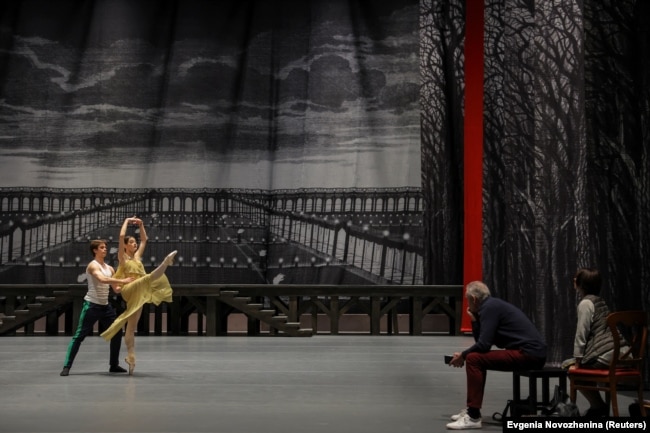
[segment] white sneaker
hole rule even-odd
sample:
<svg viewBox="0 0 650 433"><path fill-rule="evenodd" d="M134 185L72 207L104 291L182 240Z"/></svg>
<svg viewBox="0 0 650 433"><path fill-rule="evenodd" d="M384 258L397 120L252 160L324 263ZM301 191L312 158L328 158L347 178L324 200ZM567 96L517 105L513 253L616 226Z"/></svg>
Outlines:
<svg viewBox="0 0 650 433"><path fill-rule="evenodd" d="M457 414L452 415L450 418L452 421L456 421L460 418L467 414L467 410L466 408L462 410Z"/></svg>
<svg viewBox="0 0 650 433"><path fill-rule="evenodd" d="M478 429L482 428L481 418L476 419L472 419L467 413L456 420L456 421L446 424L447 429L455 430Z"/></svg>

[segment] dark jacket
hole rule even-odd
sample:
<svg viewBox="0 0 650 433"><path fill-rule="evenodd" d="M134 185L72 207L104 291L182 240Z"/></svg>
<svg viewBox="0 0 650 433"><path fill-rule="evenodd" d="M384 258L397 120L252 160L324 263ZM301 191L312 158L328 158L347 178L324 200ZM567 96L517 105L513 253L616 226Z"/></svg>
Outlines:
<svg viewBox="0 0 650 433"><path fill-rule="evenodd" d="M547 347L542 337L532 322L520 309L505 301L490 296L480 303L477 321L472 321L472 331L476 343L463 352L463 357L472 352L488 352L493 345L499 348L508 349L520 349L528 355L542 359L547 357Z"/></svg>

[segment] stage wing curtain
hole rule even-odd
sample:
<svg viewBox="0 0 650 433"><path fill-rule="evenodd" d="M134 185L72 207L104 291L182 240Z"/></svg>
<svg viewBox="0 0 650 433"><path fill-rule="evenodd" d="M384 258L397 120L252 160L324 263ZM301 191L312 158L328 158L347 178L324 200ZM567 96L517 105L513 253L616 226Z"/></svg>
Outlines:
<svg viewBox="0 0 650 433"><path fill-rule="evenodd" d="M484 230L485 251L484 262L486 278L502 297L518 305L532 318L545 337L550 349L549 360L553 362L568 356L575 329L575 294L571 282L578 262L591 263L595 249L589 244L586 191L586 154L584 110L582 15L577 2L540 2L512 1L504 3L494 2L486 8L485 187Z"/></svg>
<svg viewBox="0 0 650 433"><path fill-rule="evenodd" d="M650 19L650 3L642 0L588 0L584 2L585 72L585 98L587 149L587 207L594 261L605 273L605 297L613 310L643 309L647 311L650 307L650 230L650 114L650 62L646 54L650 49L650 34L647 23Z"/></svg>
<svg viewBox="0 0 650 433"><path fill-rule="evenodd" d="M575 326L577 301L571 280L577 268L588 266L600 269L604 277L603 295L613 310L647 308L648 290L647 236L648 202L648 128L648 61L637 54L642 47L648 47L648 32L643 30L649 7L642 1L582 2L510 1L488 3L486 7L485 139L484 264L486 279L500 296L518 305L533 318L549 344L549 362L557 363L571 355Z"/></svg>
<svg viewBox="0 0 650 433"><path fill-rule="evenodd" d="M483 240L484 278L493 294L517 305L533 320L549 345L551 362L569 355L565 349L574 336L575 298L570 283L580 253L586 262L594 251L588 244L586 198L586 151L584 127L582 15L576 4L565 3L561 6L520 1L486 3L484 43L485 69L484 89ZM462 281L462 258L454 254L462 238L462 162L463 81L465 64L463 57L465 7L471 7L472 1L422 2L421 29L423 185L428 203L429 261L432 267L428 273L433 282L444 282L445 277Z"/></svg>
<svg viewBox="0 0 650 433"><path fill-rule="evenodd" d="M422 186L425 204L425 273L425 281L430 284L458 284L463 282L462 221L463 186L462 181L463 138L463 89L464 85L463 54L465 9L463 0L438 1L434 0L421 0L420 29L421 107Z"/></svg>
<svg viewBox="0 0 650 433"><path fill-rule="evenodd" d="M578 267L598 267L604 275L603 295L613 310L648 307L648 230L648 133L648 60L637 54L648 50L648 32L643 30L650 6L641 1L614 1L558 2L513 0L485 2L484 156L483 179L483 277L495 295L514 303L533 319L549 344L549 362L557 363L571 355L575 327L577 298L571 280ZM461 281L460 259L454 249L461 244L462 162L463 75L464 13L473 1L421 1L421 29L423 186L427 202L427 261L431 266L426 274L432 282Z"/></svg>

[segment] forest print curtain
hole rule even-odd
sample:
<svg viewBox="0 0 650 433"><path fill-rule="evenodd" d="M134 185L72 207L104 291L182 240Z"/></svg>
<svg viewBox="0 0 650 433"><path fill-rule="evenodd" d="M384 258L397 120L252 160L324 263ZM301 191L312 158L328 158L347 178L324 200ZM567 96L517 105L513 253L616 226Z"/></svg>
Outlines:
<svg viewBox="0 0 650 433"><path fill-rule="evenodd" d="M579 266L599 267L605 278L603 295L613 310L647 308L648 304L648 210L648 158L649 70L646 58L637 54L650 47L648 32L643 30L650 8L643 1L512 1L486 1L485 6L485 32L483 218L484 278L495 294L524 309L543 333L550 347L549 361L556 364L571 354L576 318L575 309L577 301L571 280ZM459 255L453 254L461 236L458 181L461 171L463 86L462 81L464 30L464 9L472 4L471 0L421 1L421 27L423 188L428 201L427 238L431 282L440 282L442 273L432 269L448 269L460 280Z"/></svg>

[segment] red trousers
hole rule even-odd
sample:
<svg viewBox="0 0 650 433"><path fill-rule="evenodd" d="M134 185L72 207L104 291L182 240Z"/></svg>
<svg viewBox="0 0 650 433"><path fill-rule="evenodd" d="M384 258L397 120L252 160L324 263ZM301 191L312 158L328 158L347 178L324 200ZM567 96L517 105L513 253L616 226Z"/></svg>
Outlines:
<svg viewBox="0 0 650 433"><path fill-rule="evenodd" d="M467 407L481 409L483 399L487 374L487 370L502 371L509 371L535 369L542 369L546 360L528 355L518 349L516 350L495 350L484 353L474 352L468 354L465 359L465 365L467 381Z"/></svg>

